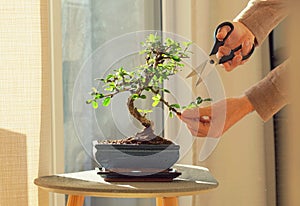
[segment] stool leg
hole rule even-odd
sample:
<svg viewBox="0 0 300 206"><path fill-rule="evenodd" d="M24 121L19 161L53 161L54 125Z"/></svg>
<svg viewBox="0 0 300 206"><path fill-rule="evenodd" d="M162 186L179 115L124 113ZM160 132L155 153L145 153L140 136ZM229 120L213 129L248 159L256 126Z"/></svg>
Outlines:
<svg viewBox="0 0 300 206"><path fill-rule="evenodd" d="M84 196L73 195L69 195L68 198L67 206L83 206L84 202Z"/></svg>
<svg viewBox="0 0 300 206"><path fill-rule="evenodd" d="M176 197L157 197L156 200L156 206L178 206L178 198Z"/></svg>

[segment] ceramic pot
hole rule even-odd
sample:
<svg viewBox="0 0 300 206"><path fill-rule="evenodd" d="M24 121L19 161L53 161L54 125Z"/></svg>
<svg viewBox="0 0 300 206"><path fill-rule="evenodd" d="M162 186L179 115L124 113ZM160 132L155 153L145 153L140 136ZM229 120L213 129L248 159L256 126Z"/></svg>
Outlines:
<svg viewBox="0 0 300 206"><path fill-rule="evenodd" d="M152 170L150 169L159 170L164 170L172 167L176 163L179 158L179 145L174 144L164 145L133 144L102 144L94 141L94 157L97 162L103 167L108 170L138 170Z"/></svg>

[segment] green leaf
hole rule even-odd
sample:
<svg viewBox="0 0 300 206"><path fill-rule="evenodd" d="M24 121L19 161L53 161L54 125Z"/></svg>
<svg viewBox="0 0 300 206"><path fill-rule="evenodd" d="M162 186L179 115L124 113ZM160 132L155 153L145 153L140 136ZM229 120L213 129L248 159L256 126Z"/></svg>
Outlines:
<svg viewBox="0 0 300 206"><path fill-rule="evenodd" d="M113 91L114 89L114 87L108 87L103 90L109 91Z"/></svg>
<svg viewBox="0 0 300 206"><path fill-rule="evenodd" d="M131 85L130 83L130 88L135 89L137 88L137 85L132 83Z"/></svg>
<svg viewBox="0 0 300 206"><path fill-rule="evenodd" d="M173 44L174 42L172 39L168 38L165 40L166 45L169 46Z"/></svg>
<svg viewBox="0 0 300 206"><path fill-rule="evenodd" d="M176 56L172 56L172 59L177 62L180 62L181 61L180 57Z"/></svg>
<svg viewBox="0 0 300 206"><path fill-rule="evenodd" d="M130 97L133 99L136 99L140 96L138 94L134 94Z"/></svg>
<svg viewBox="0 0 300 206"><path fill-rule="evenodd" d="M198 107L198 106L195 102L191 102L188 106L189 109Z"/></svg>
<svg viewBox="0 0 300 206"><path fill-rule="evenodd" d="M202 103L203 101L204 100L200 97L197 97L196 100L196 104L198 104L198 105Z"/></svg>
<svg viewBox="0 0 300 206"><path fill-rule="evenodd" d="M108 91L114 91L116 88L116 84L113 82L111 82L107 84L105 90Z"/></svg>
<svg viewBox="0 0 300 206"><path fill-rule="evenodd" d="M154 100L152 104L153 107L156 107L159 103L161 101Z"/></svg>
<svg viewBox="0 0 300 206"><path fill-rule="evenodd" d="M94 99L95 98L96 99L100 99L104 97L104 95L100 93L100 94L95 95Z"/></svg>
<svg viewBox="0 0 300 206"><path fill-rule="evenodd" d="M180 105L178 104L171 104L170 107L176 108L180 109Z"/></svg>
<svg viewBox="0 0 300 206"><path fill-rule="evenodd" d="M156 36L152 34L151 33L148 37L148 41L151 42L155 42L156 38Z"/></svg>
<svg viewBox="0 0 300 206"><path fill-rule="evenodd" d="M189 47L192 43L193 42L182 42L182 43L185 47Z"/></svg>
<svg viewBox="0 0 300 206"><path fill-rule="evenodd" d="M116 72L117 76L124 77L126 75L127 75L126 69L125 71L123 67L120 67L117 73Z"/></svg>
<svg viewBox="0 0 300 206"><path fill-rule="evenodd" d="M138 112L146 114L149 113L154 112L151 110L146 110L138 109Z"/></svg>
<svg viewBox="0 0 300 206"><path fill-rule="evenodd" d="M161 83L162 84L164 79L161 75L158 80L160 84Z"/></svg>
<svg viewBox="0 0 300 206"><path fill-rule="evenodd" d="M106 81L112 78L113 77L115 76L112 74L108 74L105 79Z"/></svg>
<svg viewBox="0 0 300 206"><path fill-rule="evenodd" d="M86 104L90 104L94 101L90 99L91 100L86 100Z"/></svg>
<svg viewBox="0 0 300 206"><path fill-rule="evenodd" d="M180 67L184 67L185 65L181 63L177 63L177 66Z"/></svg>
<svg viewBox="0 0 300 206"><path fill-rule="evenodd" d="M94 101L92 101L92 105L94 109L97 109L98 107L98 102Z"/></svg>
<svg viewBox="0 0 300 206"><path fill-rule="evenodd" d="M173 118L174 114L173 116L173 112L170 111L169 113L169 117L172 118Z"/></svg>
<svg viewBox="0 0 300 206"><path fill-rule="evenodd" d="M147 95L140 95L139 98L144 99L148 98L145 96Z"/></svg>
<svg viewBox="0 0 300 206"><path fill-rule="evenodd" d="M171 93L169 90L165 89L162 90L167 93Z"/></svg>
<svg viewBox="0 0 300 206"><path fill-rule="evenodd" d="M160 101L161 97L161 95L159 94L157 94L151 98L155 101Z"/></svg>
<svg viewBox="0 0 300 206"><path fill-rule="evenodd" d="M190 109L198 107L198 106L195 102L191 102L190 104L186 106L183 106L180 108L185 109Z"/></svg>
<svg viewBox="0 0 300 206"><path fill-rule="evenodd" d="M109 105L111 101L111 97L106 97L102 102L103 107L104 106L108 106Z"/></svg>

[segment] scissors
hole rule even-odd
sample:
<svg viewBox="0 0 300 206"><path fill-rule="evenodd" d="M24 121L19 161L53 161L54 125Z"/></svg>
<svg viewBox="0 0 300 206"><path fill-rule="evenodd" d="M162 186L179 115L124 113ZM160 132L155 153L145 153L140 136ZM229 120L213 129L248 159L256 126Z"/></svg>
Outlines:
<svg viewBox="0 0 300 206"><path fill-rule="evenodd" d="M242 45L239 46L232 50L231 51L229 55L223 56L219 59L218 59L216 55L220 47L224 45L227 39L233 31L234 29L234 25L230 22L224 22L220 24L219 24L215 31L214 35L215 41L214 45L209 55L209 59L205 61L201 64L194 70L190 73L188 74L186 78L189 78L198 75L198 79L196 83L197 87L202 81L203 74L207 74L210 72L205 70L211 70L208 68L213 68L211 67L207 67L207 64L214 65L222 64L231 60L234 58L236 52L242 49ZM218 40L216 36L217 36L218 31L224 26L228 26L230 29L227 34L223 40ZM254 43L252 47L248 54L242 57L242 61L247 59L253 54L255 47Z"/></svg>

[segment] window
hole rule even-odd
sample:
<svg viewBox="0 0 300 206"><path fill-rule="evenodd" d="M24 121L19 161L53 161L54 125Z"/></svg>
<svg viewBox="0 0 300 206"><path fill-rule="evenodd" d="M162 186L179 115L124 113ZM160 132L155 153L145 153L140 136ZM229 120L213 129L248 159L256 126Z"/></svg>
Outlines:
<svg viewBox="0 0 300 206"><path fill-rule="evenodd" d="M89 135L89 131L82 131L78 132L78 129L74 123L72 109L74 105L74 96L78 91L74 91L76 80L84 64L90 56L106 42L121 35L143 30L161 30L161 4L160 0L97 0L62 0L62 41L63 103L65 155L64 159L65 165L65 172L72 172L93 169L96 165L93 161L91 147L93 137ZM114 136L122 135L114 125L109 123L112 118L109 111L101 114L101 125L105 125L108 136L116 135ZM86 205L95 205L98 203L104 204L110 202L111 206L121 201L123 205L127 203L132 205L136 202L140 202L144 200L113 200L92 198L86 200ZM137 61L134 57L121 60L110 66L117 66L121 63L128 65L132 64L132 61ZM78 117L82 114L87 118L85 122L88 125L90 121L88 115L81 111L74 111ZM152 201L146 200L142 205L153 204ZM82 137L82 132L86 132L87 137ZM89 91L79 91L83 92Z"/></svg>

